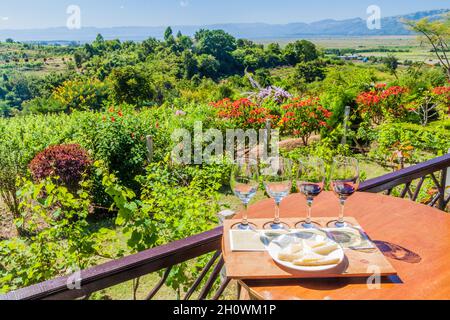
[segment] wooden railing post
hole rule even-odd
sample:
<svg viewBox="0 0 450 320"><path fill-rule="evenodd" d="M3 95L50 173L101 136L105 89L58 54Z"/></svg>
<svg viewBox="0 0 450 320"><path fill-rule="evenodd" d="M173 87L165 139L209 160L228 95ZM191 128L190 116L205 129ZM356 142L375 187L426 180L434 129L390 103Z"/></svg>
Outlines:
<svg viewBox="0 0 450 320"><path fill-rule="evenodd" d="M450 188L450 167L448 168L447 169L447 175L445 187L447 191L448 188ZM450 154L450 150L449 148L448 154Z"/></svg>
<svg viewBox="0 0 450 320"><path fill-rule="evenodd" d="M153 137L149 135L149 136L146 137L147 155L148 161L151 162L152 162L154 153L154 144Z"/></svg>
<svg viewBox="0 0 450 320"><path fill-rule="evenodd" d="M440 193L440 199L439 197L438 207L439 209L444 211L446 206L446 191L447 187L448 169L446 168L442 170L441 177L441 183L440 183L442 190Z"/></svg>
<svg viewBox="0 0 450 320"><path fill-rule="evenodd" d="M445 207L441 210L445 210L445 208L448 204L450 201L450 167L443 172L443 177L444 175L445 179L443 182L444 192L444 197L443 195L444 201L443 199L444 203L443 206ZM448 151L448 154L450 154L450 148Z"/></svg>

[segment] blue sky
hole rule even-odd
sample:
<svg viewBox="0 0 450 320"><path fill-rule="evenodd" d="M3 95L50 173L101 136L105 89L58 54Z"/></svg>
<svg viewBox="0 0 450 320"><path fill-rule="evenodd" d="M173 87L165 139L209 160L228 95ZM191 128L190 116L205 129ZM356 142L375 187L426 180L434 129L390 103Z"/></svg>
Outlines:
<svg viewBox="0 0 450 320"><path fill-rule="evenodd" d="M450 0L314 0L183 0L37 0L0 0L0 29L20 29L65 26L67 18L66 10L69 5L74 4L81 8L82 26L108 27L115 26L154 26L177 25L193 25L232 22L260 22L273 23L310 22L328 18L337 19L364 17L368 6L374 4L381 7L383 16L387 16L441 8L450 8Z"/></svg>

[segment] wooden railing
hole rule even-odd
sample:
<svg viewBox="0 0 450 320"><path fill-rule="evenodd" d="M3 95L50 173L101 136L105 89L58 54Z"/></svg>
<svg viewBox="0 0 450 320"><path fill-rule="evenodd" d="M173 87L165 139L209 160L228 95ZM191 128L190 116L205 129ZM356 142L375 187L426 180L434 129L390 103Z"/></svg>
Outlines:
<svg viewBox="0 0 450 320"><path fill-rule="evenodd" d="M450 165L450 154L446 155L390 174L381 177L366 181L360 185L359 191L364 192L379 193L384 192L388 195L392 194L394 188L402 186L399 197L403 198L407 197L413 201L417 201L421 190L426 180L430 178L436 188L436 191L428 205L443 210L449 205L450 197L446 197L447 175Z"/></svg>
<svg viewBox="0 0 450 320"><path fill-rule="evenodd" d="M224 264L221 254L222 227L211 231L117 260L106 263L80 272L79 276L69 276L47 281L33 286L8 293L0 298L10 300L65 299L77 299L89 297L92 293L126 282L157 271L166 270L161 280L147 295L146 299L152 299L165 283L172 268L176 265L204 255L210 253L215 253L186 294L184 299L190 299L198 292L197 298L202 300L207 298L218 299L223 293L229 283L229 279L224 279L220 284L217 291L213 294L211 292L217 281ZM408 197L415 202L418 198L419 193L427 178L432 180L437 190L429 204L443 210L450 203L450 196L446 197L445 189L446 185L447 170L450 166L450 153L444 156L400 171L367 181L361 184L360 191L374 193L385 192L390 195L395 188L402 186L400 197ZM78 281L78 286L72 285Z"/></svg>

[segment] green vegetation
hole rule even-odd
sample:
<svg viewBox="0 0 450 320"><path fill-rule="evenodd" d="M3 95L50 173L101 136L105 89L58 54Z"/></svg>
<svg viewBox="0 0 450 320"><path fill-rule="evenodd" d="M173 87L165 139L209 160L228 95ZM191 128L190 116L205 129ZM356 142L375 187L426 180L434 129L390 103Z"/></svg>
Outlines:
<svg viewBox="0 0 450 320"><path fill-rule="evenodd" d="M307 155L316 155L330 162L336 155L352 155L360 159L364 179L390 172L400 166L413 164L445 153L450 146L449 122L450 98L449 76L445 64L402 63L398 53L409 53L408 48L379 49L387 58L362 61L347 61L336 57L344 52L373 52L365 48L337 51L333 47L321 49L308 40L300 40L284 45L273 43L265 45L234 37L220 30L199 30L193 38L179 34L175 36L169 27L163 40L149 38L141 43L105 40L100 34L93 43L82 46L59 47L30 45L10 42L0 44L0 110L0 190L5 209L0 212L0 222L15 230L15 235L0 233L0 291L5 292L196 234L210 229L218 223L216 213L228 207L236 211L239 207L229 188L230 164L223 158L212 164L178 165L171 160L171 153L176 144L170 137L177 128L193 132L196 122L202 122L203 130L213 128L224 134L227 129L262 129L269 119L274 127L280 129L282 140L295 140L296 147L282 150L283 154L294 159ZM207 256L173 268L165 290L179 297L194 280ZM92 298L123 297L125 284L93 296ZM66 61L58 71L50 70L47 61ZM346 106L350 108L348 131L343 130ZM26 73L22 59L37 59ZM147 286L155 282L153 275L142 280ZM419 198L426 203L430 190L425 190ZM347 143L341 144L345 135Z"/></svg>

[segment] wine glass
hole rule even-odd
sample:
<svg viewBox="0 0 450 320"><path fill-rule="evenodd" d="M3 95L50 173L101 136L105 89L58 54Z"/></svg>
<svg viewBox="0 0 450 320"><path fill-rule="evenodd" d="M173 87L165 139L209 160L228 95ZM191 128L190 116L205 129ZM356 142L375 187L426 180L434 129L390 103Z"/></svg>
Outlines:
<svg viewBox="0 0 450 320"><path fill-rule="evenodd" d="M292 176L293 164L292 160L279 157L273 157L268 159L266 163L264 163L261 171L265 188L268 195L274 200L276 205L275 212L275 220L269 225L272 230L280 230L285 228L280 219L280 205L284 198L285 198L290 194L292 187Z"/></svg>
<svg viewBox="0 0 450 320"><path fill-rule="evenodd" d="M301 223L301 227L308 229L314 228L314 224L312 221L312 208L313 202L316 197L320 195L323 190L325 185L326 175L326 171L324 162L320 159L315 157L309 157L309 158L300 160L298 173L297 180L297 187L300 193L304 195L306 199L307 203L307 217L305 221Z"/></svg>
<svg viewBox="0 0 450 320"><path fill-rule="evenodd" d="M243 230L247 230L251 229L250 225L248 221L248 206L253 197L255 196L258 190L259 185L258 164L256 160L243 158L238 160L233 163L230 184L235 196L239 198L243 204L245 208L242 221L237 227L238 229Z"/></svg>
<svg viewBox="0 0 450 320"><path fill-rule="evenodd" d="M338 196L340 203L341 207L340 214L338 220L334 224L334 226L340 228L348 226L344 219L345 213L345 204L348 198L354 194L358 190L360 181L360 173L358 160L354 158L345 157L341 157L334 160L331 169L331 187L334 192Z"/></svg>

